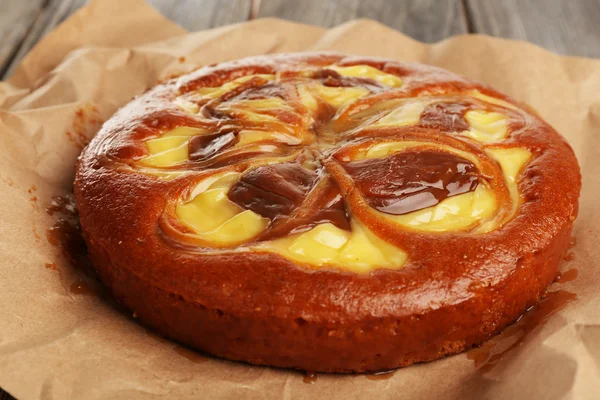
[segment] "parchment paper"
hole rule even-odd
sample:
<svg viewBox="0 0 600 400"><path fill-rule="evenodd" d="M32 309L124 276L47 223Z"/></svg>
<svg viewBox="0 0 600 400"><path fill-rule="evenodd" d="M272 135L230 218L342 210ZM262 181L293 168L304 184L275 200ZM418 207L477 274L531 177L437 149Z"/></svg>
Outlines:
<svg viewBox="0 0 600 400"><path fill-rule="evenodd" d="M25 59L11 80L0 84L0 386L19 399L292 398L482 398L575 399L596 398L600 390L600 250L600 211L596 204L600 188L600 61L559 56L530 44L475 35L455 37L433 45L425 45L370 20L353 21L329 30L273 19L265 19L189 34L140 1L93 1L46 37ZM493 357L476 368L472 352L402 369L387 379L374 381L364 376L340 376L320 374L314 384L304 384L302 373L257 367L198 356L152 334L105 299L69 290L77 278L57 249L46 241L45 232L53 220L43 211L52 196L63 194L71 188L74 162L84 143L119 106L165 77L205 64L259 54L324 49L434 64L491 85L531 105L569 140L577 155L583 172L581 210L574 232L578 242L562 270L578 269L580 275L571 282L553 285L549 290L575 293L577 299L541 319L532 327L515 326L511 332L491 342ZM43 267L48 263L57 263L57 270Z"/></svg>

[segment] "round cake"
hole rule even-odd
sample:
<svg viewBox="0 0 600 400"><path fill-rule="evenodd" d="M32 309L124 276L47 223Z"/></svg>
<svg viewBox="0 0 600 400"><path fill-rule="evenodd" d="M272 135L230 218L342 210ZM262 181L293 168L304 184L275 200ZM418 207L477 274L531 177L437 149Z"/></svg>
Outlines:
<svg viewBox="0 0 600 400"><path fill-rule="evenodd" d="M357 372L387 370L456 353L487 340L537 302L553 279L566 252L578 207L581 174L572 149L535 111L482 84L432 66L328 53L302 53L253 57L206 67L163 83L135 98L108 120L80 157L76 168L75 195L84 237L99 278L117 299L146 325L168 337L215 356L257 364L329 372Z"/></svg>

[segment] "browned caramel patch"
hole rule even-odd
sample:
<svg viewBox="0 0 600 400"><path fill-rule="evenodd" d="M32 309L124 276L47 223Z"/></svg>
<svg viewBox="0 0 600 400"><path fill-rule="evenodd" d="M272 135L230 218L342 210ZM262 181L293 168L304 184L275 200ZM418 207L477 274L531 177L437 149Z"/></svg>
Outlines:
<svg viewBox="0 0 600 400"><path fill-rule="evenodd" d="M297 163L284 163L263 166L252 170L232 186L228 194L229 199L241 207L252 211L275 222L273 225L279 225L278 229L287 232L303 230L319 223L330 222L342 229L350 229L349 220L344 201L336 182L320 170L314 171L303 167ZM305 209L297 212L303 204ZM311 201L306 201L312 192Z"/></svg>
<svg viewBox="0 0 600 400"><path fill-rule="evenodd" d="M254 169L245 175L235 184L231 188L228 195L229 199L241 206L265 217L272 219L282 215L290 215L294 209L300 206L307 193L313 185L316 178L315 174L295 163L268 165Z"/></svg>
<svg viewBox="0 0 600 400"><path fill-rule="evenodd" d="M444 152L428 151L405 151L383 158L362 160L345 163L344 167L353 178L357 187L371 206L385 213L399 215L408 213L433 206L449 197L475 190L478 185L479 172L473 163L456 155Z"/></svg>
<svg viewBox="0 0 600 400"><path fill-rule="evenodd" d="M470 129L469 124L465 121L464 115L470 106L465 103L436 103L425 108L420 118L420 125L427 128L433 129L437 129L448 132L456 132Z"/></svg>
<svg viewBox="0 0 600 400"><path fill-rule="evenodd" d="M195 136L191 139L189 147L190 160L195 161L201 161L206 160L217 154L223 150L232 146L235 144L236 139L234 134L230 132L230 133L221 134L203 135Z"/></svg>

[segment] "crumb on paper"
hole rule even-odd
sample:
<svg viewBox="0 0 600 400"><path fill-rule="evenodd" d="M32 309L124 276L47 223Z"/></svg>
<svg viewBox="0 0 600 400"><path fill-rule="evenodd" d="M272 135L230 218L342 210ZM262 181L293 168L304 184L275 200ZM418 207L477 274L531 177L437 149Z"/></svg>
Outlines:
<svg viewBox="0 0 600 400"><path fill-rule="evenodd" d="M66 135L70 142L78 149L83 149L89 142L92 135L100 126L103 122L99 115L99 111L95 105L91 103L88 103L76 109L71 129L65 132Z"/></svg>
<svg viewBox="0 0 600 400"><path fill-rule="evenodd" d="M2 180L4 180L7 184L9 187L13 187L14 185L14 181L9 177L7 177L1 176Z"/></svg>
<svg viewBox="0 0 600 400"><path fill-rule="evenodd" d="M36 228L35 223L32 222L32 232L34 236L34 238L36 242L40 242L41 238L38 233Z"/></svg>
<svg viewBox="0 0 600 400"><path fill-rule="evenodd" d="M48 269L55 270L57 270L57 266L56 263L52 263L48 262L44 264L44 267Z"/></svg>

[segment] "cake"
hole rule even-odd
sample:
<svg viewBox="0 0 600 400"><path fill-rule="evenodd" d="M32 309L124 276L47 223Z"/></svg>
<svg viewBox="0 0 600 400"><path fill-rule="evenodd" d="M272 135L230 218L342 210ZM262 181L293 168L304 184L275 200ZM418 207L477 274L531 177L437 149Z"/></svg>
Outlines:
<svg viewBox="0 0 600 400"><path fill-rule="evenodd" d="M565 140L532 109L485 85L433 66L329 53L300 53L252 57L201 68L189 74L163 82L132 100L109 119L82 153L76 166L75 195L84 237L97 275L117 300L158 333L208 354L253 364L328 372L381 371L437 359L476 346L500 331L540 299L566 253L578 207L580 172L574 153Z"/></svg>

